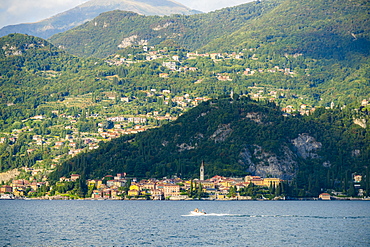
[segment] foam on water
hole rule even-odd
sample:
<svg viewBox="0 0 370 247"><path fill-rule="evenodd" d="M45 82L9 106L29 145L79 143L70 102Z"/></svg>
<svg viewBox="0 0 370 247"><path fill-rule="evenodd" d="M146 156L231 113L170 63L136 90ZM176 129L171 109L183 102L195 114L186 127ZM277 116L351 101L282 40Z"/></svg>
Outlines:
<svg viewBox="0 0 370 247"><path fill-rule="evenodd" d="M180 216L187 217L237 217L254 218L258 217L271 218L279 217L284 218L306 218L327 219L369 219L370 221L370 217L358 216L344 216L346 217L340 216L326 216L306 215L300 215L302 216L296 215L251 215L241 214L221 213L211 213L195 215L190 213L186 215L182 215Z"/></svg>

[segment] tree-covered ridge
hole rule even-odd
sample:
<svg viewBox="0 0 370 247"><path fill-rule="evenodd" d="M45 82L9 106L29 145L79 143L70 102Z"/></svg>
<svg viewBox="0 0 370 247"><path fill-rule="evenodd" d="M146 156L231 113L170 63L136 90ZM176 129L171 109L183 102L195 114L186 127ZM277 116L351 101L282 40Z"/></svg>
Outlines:
<svg viewBox="0 0 370 247"><path fill-rule="evenodd" d="M93 20L64 33L57 34L50 38L51 42L66 49L70 53L81 56L87 56L104 57L115 53L125 46L125 40L135 45L139 44L158 45L166 41L170 40L178 46L191 50L195 50L207 44L211 41L226 34L230 34L245 25L248 21L268 12L278 5L280 1L274 1L255 2L224 9L205 14L189 15L174 15L161 17L157 16L141 16L130 12L116 11L107 12L102 14Z"/></svg>
<svg viewBox="0 0 370 247"><path fill-rule="evenodd" d="M317 111L314 115L306 117L285 117L273 104L253 101L233 95L233 99L227 97L209 101L187 112L175 121L156 129L130 136L121 137L103 145L98 149L89 153L80 155L66 162L51 175L52 179L57 180L62 176L78 173L87 178L98 178L106 175L125 172L134 177L160 177L175 175L182 177L197 177L200 163L205 161L207 175L240 176L248 174L281 177L292 180L297 192L317 195L321 188L340 190L347 190L353 173L366 175L366 166L370 156L369 127L363 128L353 123L353 118L369 119L368 115L357 111L335 109ZM312 146L301 147L307 140L311 140Z"/></svg>
<svg viewBox="0 0 370 247"><path fill-rule="evenodd" d="M366 98L369 93L369 64L370 44L369 29L370 25L368 15L370 6L367 1L307 1L288 0L282 3L271 11L252 21L239 30L228 36L224 36L211 42L203 47L203 51L227 51L234 50L246 53L253 54L254 58L262 67L264 63L277 64L287 59L284 64L294 71L306 71L305 75L300 78L300 82L292 84L316 97L325 98L330 97L334 101L343 101L363 91Z"/></svg>
<svg viewBox="0 0 370 247"><path fill-rule="evenodd" d="M370 25L368 15L370 8L368 1L358 0L353 1L339 0L328 1L316 0L312 1L290 0L286 0L270 12L263 15L259 19L253 20L239 30L227 37L223 37L203 48L208 51L212 50L219 51L220 49L227 50L231 47L237 47L240 49L259 48L260 52L267 52L268 50L281 54L287 53L290 54L303 53L303 55L318 59L334 59L341 60L351 58L353 54L365 56L369 56L370 46L369 27Z"/></svg>

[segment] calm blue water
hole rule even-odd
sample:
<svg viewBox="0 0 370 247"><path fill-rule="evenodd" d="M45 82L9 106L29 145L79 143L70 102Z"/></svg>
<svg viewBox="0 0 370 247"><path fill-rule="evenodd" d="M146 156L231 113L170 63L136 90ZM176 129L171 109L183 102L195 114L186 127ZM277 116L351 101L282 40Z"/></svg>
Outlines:
<svg viewBox="0 0 370 247"><path fill-rule="evenodd" d="M229 246L370 246L370 202L362 201L208 201L203 202L191 201L50 201L28 201L18 200L10 201L0 200L0 246ZM205 210L208 214L204 216L190 216L189 212L197 207Z"/></svg>

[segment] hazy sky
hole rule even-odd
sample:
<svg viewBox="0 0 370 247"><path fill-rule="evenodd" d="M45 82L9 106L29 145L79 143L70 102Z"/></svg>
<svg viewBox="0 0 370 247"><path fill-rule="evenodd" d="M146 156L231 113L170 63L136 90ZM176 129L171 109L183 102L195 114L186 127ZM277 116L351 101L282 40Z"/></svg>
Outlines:
<svg viewBox="0 0 370 247"><path fill-rule="evenodd" d="M0 28L7 25L34 22L39 21L72 8L82 3L87 2L87 0L0 0ZM254 0L174 0L192 9L201 10L199 11L207 12L225 7L229 7L253 1Z"/></svg>

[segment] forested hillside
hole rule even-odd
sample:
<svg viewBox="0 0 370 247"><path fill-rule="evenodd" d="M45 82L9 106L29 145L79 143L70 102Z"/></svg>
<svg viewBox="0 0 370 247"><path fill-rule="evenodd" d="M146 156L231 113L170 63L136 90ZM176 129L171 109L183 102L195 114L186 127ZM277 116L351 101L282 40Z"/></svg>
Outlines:
<svg viewBox="0 0 370 247"><path fill-rule="evenodd" d="M286 53L291 55L298 54L316 59L350 60L354 58L359 59L369 55L370 49L370 21L368 17L370 9L370 5L368 1L360 0L349 1L343 0L334 0L330 1L316 0L311 1L291 0L285 0L271 11L262 15L259 19L252 20L231 35L222 37L204 47L204 51L227 51L231 48L235 49L239 51L247 49L256 49L257 53L273 55L282 55Z"/></svg>
<svg viewBox="0 0 370 247"><path fill-rule="evenodd" d="M347 190L353 173L366 175L366 167L370 157L370 141L369 128L363 128L353 123L353 118L363 118L369 120L368 115L352 110L341 111L337 109L329 110L318 110L310 117L287 117L273 104L253 101L245 97L241 98L237 95L233 95L233 99L226 97L206 102L186 113L177 120L161 127L133 136L125 136L103 145L95 151L80 155L64 163L50 176L55 180L73 173L81 174L87 179L101 178L107 174L126 173L131 177L153 177L160 178L166 176L197 177L200 163L204 161L206 165L206 176L211 177L218 174L225 176L242 176L248 174L259 175L265 177L278 177L290 180L297 193L317 196L321 189Z"/></svg>
<svg viewBox="0 0 370 247"><path fill-rule="evenodd" d="M62 47L72 54L83 56L105 57L115 53L121 49L135 45L143 45L156 46L162 44L163 47L167 46L166 42L170 41L179 47L194 51L207 44L213 40L238 30L242 27L246 25L249 21L269 12L279 4L280 0L270 0L261 2L254 2L220 10L205 14L188 15L154 16L143 16L129 12L119 11L113 11L104 13L93 20L66 32L55 35L49 39L54 44Z"/></svg>
<svg viewBox="0 0 370 247"><path fill-rule="evenodd" d="M37 112L36 108L41 104L46 102L60 100L71 93L74 94L90 92L97 88L97 84L94 80L94 73L93 69L104 64L96 59L84 59L83 61L55 47L47 41L37 37L19 34L13 34L1 38L0 41L0 67L1 95L0 102L2 106L0 110L2 122L0 122L0 126L6 125L37 114L42 114L42 112Z"/></svg>
<svg viewBox="0 0 370 247"><path fill-rule="evenodd" d="M243 27L232 34L212 41L202 49L206 51L238 51L253 50L259 61L263 62L267 60L273 62L284 56L292 60L298 59L305 62L305 64L297 64L290 68L296 70L313 70L312 73L306 73L306 87L311 89L314 94L322 94L322 98L333 96L336 100L352 96L365 91L365 95L369 95L369 75L370 35L370 21L369 17L370 5L368 1L359 0L351 1L342 0L328 1L317 0L311 1L288 0L283 2L272 11L263 15L259 19L253 20Z"/></svg>

